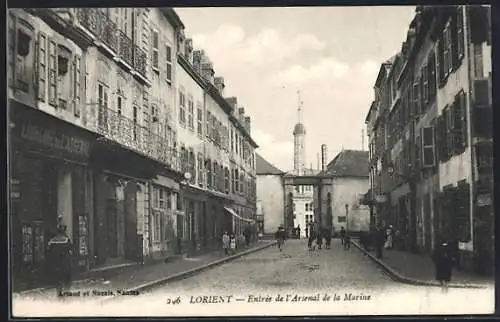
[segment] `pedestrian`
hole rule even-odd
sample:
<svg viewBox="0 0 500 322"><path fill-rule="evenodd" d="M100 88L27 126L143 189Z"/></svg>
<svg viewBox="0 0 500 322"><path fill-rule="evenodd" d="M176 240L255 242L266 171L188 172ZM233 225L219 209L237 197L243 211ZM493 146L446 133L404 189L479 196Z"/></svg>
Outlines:
<svg viewBox="0 0 500 322"><path fill-rule="evenodd" d="M435 276L436 280L440 282L441 286L446 287L451 280L452 272L452 255L450 249L449 244L444 240L437 246L433 254L433 260L435 264Z"/></svg>
<svg viewBox="0 0 500 322"><path fill-rule="evenodd" d="M275 239L276 237L278 247L280 251L281 252L285 243L286 237L286 232L283 226L279 226L275 234Z"/></svg>
<svg viewBox="0 0 500 322"><path fill-rule="evenodd" d="M230 236L228 234L226 230L223 234L222 239L222 245L225 255L229 255L230 240Z"/></svg>
<svg viewBox="0 0 500 322"><path fill-rule="evenodd" d="M351 238L349 234L347 232L344 237L344 241L343 246L344 246L344 250L349 250L350 248L351 242Z"/></svg>
<svg viewBox="0 0 500 322"><path fill-rule="evenodd" d="M309 251L311 251L315 249L315 245L313 245L314 241L316 237L315 235L315 231L312 224L309 226L308 243L308 247Z"/></svg>
<svg viewBox="0 0 500 322"><path fill-rule="evenodd" d="M332 244L332 230L330 229L325 229L325 245L326 249L330 249L330 245Z"/></svg>
<svg viewBox="0 0 500 322"><path fill-rule="evenodd" d="M248 247L250 243L250 237L251 233L250 231L250 227L247 227L244 232L245 241L247 246Z"/></svg>
<svg viewBox="0 0 500 322"><path fill-rule="evenodd" d="M230 237L230 244L231 254L235 254L236 252L236 239L234 234L231 234Z"/></svg>
<svg viewBox="0 0 500 322"><path fill-rule="evenodd" d="M393 247L393 233L394 235L393 227L394 226L390 225L389 226L386 230L386 241L384 247L386 249L392 249Z"/></svg>
<svg viewBox="0 0 500 322"><path fill-rule="evenodd" d="M385 243L385 234L384 230L380 227L377 227L374 232L374 240L376 248L376 254L377 258L382 258L383 256L383 247Z"/></svg>
<svg viewBox="0 0 500 322"><path fill-rule="evenodd" d="M342 247L344 244L344 242L346 234L345 228L342 226L339 235L340 233L341 245Z"/></svg>
<svg viewBox="0 0 500 322"><path fill-rule="evenodd" d="M306 238L309 238L309 226L306 226L305 231Z"/></svg>
<svg viewBox="0 0 500 322"><path fill-rule="evenodd" d="M298 225L297 229L297 233L299 240L301 237L301 230L300 225Z"/></svg>
<svg viewBox="0 0 500 322"><path fill-rule="evenodd" d="M52 283L56 288L58 295L64 290L69 290L71 283L71 272L72 250L72 243L66 232L67 226L59 224L57 228L57 232L55 236L48 241L48 254L50 266L49 269L49 277Z"/></svg>

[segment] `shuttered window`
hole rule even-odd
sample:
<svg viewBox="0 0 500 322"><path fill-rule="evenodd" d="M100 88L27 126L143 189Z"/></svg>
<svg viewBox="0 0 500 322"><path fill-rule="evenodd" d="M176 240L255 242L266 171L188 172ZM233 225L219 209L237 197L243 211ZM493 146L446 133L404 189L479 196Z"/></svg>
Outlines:
<svg viewBox="0 0 500 322"><path fill-rule="evenodd" d="M154 30L151 31L152 37L152 67L154 71L158 73L159 71L159 36L158 31Z"/></svg>
<svg viewBox="0 0 500 322"><path fill-rule="evenodd" d="M74 58L74 69L73 67L74 75L74 103L73 101L74 107L74 115L77 117L81 116L80 115L81 101L81 96L82 76L83 78L82 71L82 67L81 65L82 61L80 56L76 55Z"/></svg>
<svg viewBox="0 0 500 322"><path fill-rule="evenodd" d="M197 158L198 166L198 170L197 174L198 184L200 187L203 187L204 179L204 174L203 176L204 170L204 159L202 154L200 153L199 152Z"/></svg>
<svg viewBox="0 0 500 322"><path fill-rule="evenodd" d="M442 34L441 35L437 43L437 51L436 68L438 75L438 85L439 87L443 86L445 77L444 68L444 52L443 48L444 38Z"/></svg>
<svg viewBox="0 0 500 322"><path fill-rule="evenodd" d="M207 138L211 139L211 112L209 111L207 111L206 126L206 134Z"/></svg>
<svg viewBox="0 0 500 322"><path fill-rule="evenodd" d="M429 91L428 72L428 67L426 64L422 69L422 78L421 76L422 82L422 98L424 110L427 110L429 101Z"/></svg>
<svg viewBox="0 0 500 322"><path fill-rule="evenodd" d="M419 97L420 99L420 78L416 79L418 80L415 80L412 86L411 99L411 114L414 115L417 120L419 118L421 113L420 108Z"/></svg>
<svg viewBox="0 0 500 322"><path fill-rule="evenodd" d="M457 10L456 19L456 31L457 45L456 49L457 53L457 57L460 61L464 56L465 49L464 28L464 6L458 6Z"/></svg>
<svg viewBox="0 0 500 322"><path fill-rule="evenodd" d="M166 75L165 77L167 82L170 84L172 83L172 53L170 44L165 46L166 54Z"/></svg>
<svg viewBox="0 0 500 322"><path fill-rule="evenodd" d="M421 134L422 140L422 166L427 168L435 166L435 142L434 127L424 127Z"/></svg>
<svg viewBox="0 0 500 322"><path fill-rule="evenodd" d="M467 131L466 106L465 94L462 90L455 98L454 107L454 143L455 141L453 152L454 150L454 154L460 154L464 152L467 145L468 140Z"/></svg>
<svg viewBox="0 0 500 322"><path fill-rule="evenodd" d="M45 101L46 97L47 79L47 37L45 33L40 32L38 36L38 41L37 48L38 46L37 61L38 68L37 71L38 84L37 91L38 99L41 101Z"/></svg>
<svg viewBox="0 0 500 322"><path fill-rule="evenodd" d="M57 54L58 47L56 43L53 39L49 39L48 54L49 52L48 59L48 70L49 68L48 77L48 101L51 106L57 107L58 99L57 95L58 91L58 86L57 77L58 73Z"/></svg>
<svg viewBox="0 0 500 322"><path fill-rule="evenodd" d="M446 107L445 112L444 110L446 129L446 160L450 160L448 159L453 155L454 149L453 149L455 141L454 138L455 131L454 133L455 124L454 126L455 121L454 110L454 104L451 106Z"/></svg>
<svg viewBox="0 0 500 322"><path fill-rule="evenodd" d="M453 68L453 58L452 33L452 29L450 25L450 23L448 23L444 31L444 42L443 46L444 54L444 73L445 79L452 72Z"/></svg>
<svg viewBox="0 0 500 322"><path fill-rule="evenodd" d="M429 101L431 102L435 100L437 91L436 74L436 56L433 50L429 55L428 62L428 75Z"/></svg>

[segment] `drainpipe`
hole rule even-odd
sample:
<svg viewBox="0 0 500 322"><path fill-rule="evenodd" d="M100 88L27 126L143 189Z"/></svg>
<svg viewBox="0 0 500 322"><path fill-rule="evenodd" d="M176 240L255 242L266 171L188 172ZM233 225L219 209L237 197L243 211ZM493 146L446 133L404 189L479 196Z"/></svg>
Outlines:
<svg viewBox="0 0 500 322"><path fill-rule="evenodd" d="M153 245L152 238L152 199L151 201L152 195L152 185L151 181L147 180L147 186L148 206L148 213L146 214L148 218L148 223L147 227L148 235L148 252L145 256L150 257L152 256L152 243Z"/></svg>

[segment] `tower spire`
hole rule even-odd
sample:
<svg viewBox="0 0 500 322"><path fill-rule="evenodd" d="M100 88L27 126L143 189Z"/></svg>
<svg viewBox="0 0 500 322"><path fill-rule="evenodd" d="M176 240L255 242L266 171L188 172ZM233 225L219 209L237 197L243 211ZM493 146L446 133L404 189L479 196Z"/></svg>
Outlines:
<svg viewBox="0 0 500 322"><path fill-rule="evenodd" d="M298 106L298 123L302 123L302 118L303 106L303 102L301 98L301 94L300 90L297 90Z"/></svg>

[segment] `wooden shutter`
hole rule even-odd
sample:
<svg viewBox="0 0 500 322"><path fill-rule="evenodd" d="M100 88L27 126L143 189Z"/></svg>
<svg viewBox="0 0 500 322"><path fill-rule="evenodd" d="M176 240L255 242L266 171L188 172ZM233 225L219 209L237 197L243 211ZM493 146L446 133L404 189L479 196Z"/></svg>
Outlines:
<svg viewBox="0 0 500 322"><path fill-rule="evenodd" d="M37 98L41 101L45 101L46 97L47 81L47 35L41 32L38 34L37 51L36 57L37 65L36 63L37 69Z"/></svg>
<svg viewBox="0 0 500 322"><path fill-rule="evenodd" d="M461 91L457 96L455 100L455 111L454 115L455 117L454 121L455 135L455 140L456 144L455 151L458 155L464 152L468 141L467 128L466 107L465 92Z"/></svg>
<svg viewBox="0 0 500 322"><path fill-rule="evenodd" d="M429 100L432 101L435 99L437 90L436 73L436 55L434 51L431 51L431 52L428 59L428 76Z"/></svg>
<svg viewBox="0 0 500 322"><path fill-rule="evenodd" d="M435 163L435 150L434 127L424 127L421 134L422 142L422 166L426 168L434 167Z"/></svg>
<svg viewBox="0 0 500 322"><path fill-rule="evenodd" d="M437 118L437 129L436 142L439 159L442 163L443 162L445 161L446 151L445 152L446 136L445 128L444 113Z"/></svg>
<svg viewBox="0 0 500 322"><path fill-rule="evenodd" d="M444 80L444 64L443 60L444 56L443 39L443 34L441 34L437 43L436 66L437 74L438 87L442 87Z"/></svg>
<svg viewBox="0 0 500 322"><path fill-rule="evenodd" d="M49 38L48 55L48 101L51 106L58 107L58 64L57 65L58 48L57 43L51 38Z"/></svg>
<svg viewBox="0 0 500 322"><path fill-rule="evenodd" d="M168 45L166 45L166 78L167 82L171 83L172 81L172 56L171 47Z"/></svg>
<svg viewBox="0 0 500 322"><path fill-rule="evenodd" d="M73 102L74 114L77 118L78 117L80 116L80 112L82 100L82 80L84 76L83 73L81 56L77 55L75 55L73 64L74 64L73 70L74 74L74 100Z"/></svg>
<svg viewBox="0 0 500 322"><path fill-rule="evenodd" d="M446 143L447 159L445 160L449 160L454 154L455 138L454 140L455 135L454 128L455 128L454 123L455 118L454 115L454 108L455 104L446 107L445 121L446 123L446 136L447 138Z"/></svg>
<svg viewBox="0 0 500 322"><path fill-rule="evenodd" d="M457 58L460 62L464 55L465 50L464 29L464 6L458 6L456 16L456 30L457 34L456 35L457 41L456 45L457 45L456 49L457 53Z"/></svg>

